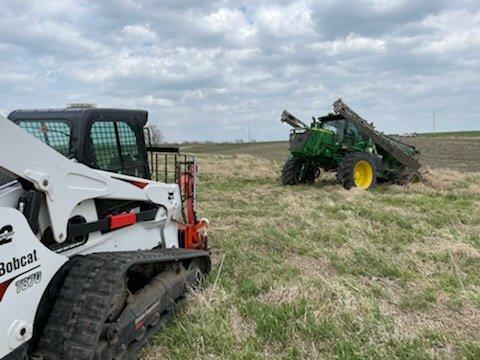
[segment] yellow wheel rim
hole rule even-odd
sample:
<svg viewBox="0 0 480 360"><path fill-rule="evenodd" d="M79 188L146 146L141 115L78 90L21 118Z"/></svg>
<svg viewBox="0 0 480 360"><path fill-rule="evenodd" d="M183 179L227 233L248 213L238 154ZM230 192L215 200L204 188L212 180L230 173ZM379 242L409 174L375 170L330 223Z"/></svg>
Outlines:
<svg viewBox="0 0 480 360"><path fill-rule="evenodd" d="M366 189L370 187L373 182L373 169L369 162L365 160L361 160L356 163L353 172L353 178L355 186L359 188Z"/></svg>

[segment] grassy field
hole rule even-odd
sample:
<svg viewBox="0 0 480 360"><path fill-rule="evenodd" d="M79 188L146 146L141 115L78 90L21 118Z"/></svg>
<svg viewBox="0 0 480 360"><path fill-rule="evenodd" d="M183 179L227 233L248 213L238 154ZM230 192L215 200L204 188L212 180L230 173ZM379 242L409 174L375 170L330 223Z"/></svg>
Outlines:
<svg viewBox="0 0 480 360"><path fill-rule="evenodd" d="M207 154L199 155L199 214L211 219L210 235L214 265L203 292L192 296L175 321L160 333L145 354L146 359L181 359L204 358L246 359L280 358L289 359L480 359L480 173L436 169L427 171L424 182L403 187L382 185L373 191L345 190L336 184L333 175L327 175L313 185L282 187L279 181L280 166L286 151L283 143L274 143L258 151L246 145L236 147L240 153L254 151L256 155L225 155Z"/></svg>

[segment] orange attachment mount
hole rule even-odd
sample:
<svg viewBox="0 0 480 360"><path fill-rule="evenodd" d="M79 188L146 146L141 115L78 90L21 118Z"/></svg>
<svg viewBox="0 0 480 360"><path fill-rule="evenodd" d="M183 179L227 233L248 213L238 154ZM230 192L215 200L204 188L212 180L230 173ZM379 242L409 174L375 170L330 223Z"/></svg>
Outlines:
<svg viewBox="0 0 480 360"><path fill-rule="evenodd" d="M183 236L185 248L190 249L208 250L208 242L207 229L210 222L206 219L197 220L195 208L196 196L196 188L195 184L197 171L197 166L194 161L192 161L185 165L185 171L179 176L178 181L182 195L183 201L183 211L185 222L184 224L180 224L179 229Z"/></svg>

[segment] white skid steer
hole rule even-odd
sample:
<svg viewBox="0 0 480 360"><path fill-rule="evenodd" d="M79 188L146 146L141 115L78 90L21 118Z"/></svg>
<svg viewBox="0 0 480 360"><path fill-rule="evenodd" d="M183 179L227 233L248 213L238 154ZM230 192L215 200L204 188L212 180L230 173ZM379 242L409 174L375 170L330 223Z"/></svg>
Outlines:
<svg viewBox="0 0 480 360"><path fill-rule="evenodd" d="M12 112L8 119L0 118L0 359L128 359L134 357L137 352L173 313L176 307L185 297L189 288L197 288L211 267L206 231L207 220L197 220L195 209L196 175L197 168L194 159L178 153L178 149L146 147L144 129L148 115L146 111L86 108L68 108L57 110L20 110Z"/></svg>

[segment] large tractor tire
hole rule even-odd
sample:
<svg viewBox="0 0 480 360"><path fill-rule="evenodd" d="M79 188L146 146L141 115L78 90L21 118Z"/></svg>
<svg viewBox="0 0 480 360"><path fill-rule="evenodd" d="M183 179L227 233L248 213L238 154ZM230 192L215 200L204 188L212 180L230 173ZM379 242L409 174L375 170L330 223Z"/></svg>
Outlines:
<svg viewBox="0 0 480 360"><path fill-rule="evenodd" d="M379 157L374 154L370 154L361 152L353 152L345 155L337 170L336 176L338 181L345 189L349 189L353 187L357 187L363 189L373 189L377 184L377 178L381 165L381 161Z"/></svg>
<svg viewBox="0 0 480 360"><path fill-rule="evenodd" d="M289 158L285 163L282 169L282 181L283 185L295 185L301 183L314 183L316 178L319 173L317 169L311 164L303 160L296 158Z"/></svg>

